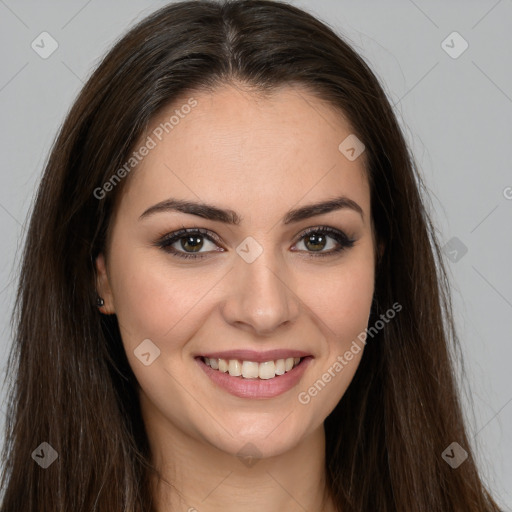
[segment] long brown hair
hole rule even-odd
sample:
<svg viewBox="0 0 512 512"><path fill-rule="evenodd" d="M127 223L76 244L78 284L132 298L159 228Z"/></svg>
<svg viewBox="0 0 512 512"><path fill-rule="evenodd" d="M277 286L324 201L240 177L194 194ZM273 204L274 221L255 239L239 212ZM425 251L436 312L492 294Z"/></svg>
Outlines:
<svg viewBox="0 0 512 512"><path fill-rule="evenodd" d="M384 91L363 59L325 24L299 9L282 2L255 0L221 2L199 0L174 3L155 11L118 41L86 83L65 120L48 159L33 208L22 261L14 315L15 331L8 367L12 378L7 415L1 512L117 512L154 511L150 487L151 465L147 439L137 399L136 381L126 359L115 315L107 318L97 312L94 259L104 248L114 207L124 181L99 200L95 192L123 166L150 121L163 108L184 92L213 88L237 79L260 93L291 83L301 84L344 114L365 146L373 220L378 240L386 246L376 272L375 299L370 325L397 301L404 309L369 341L356 375L344 396L325 422L327 480L338 509L347 512L389 511L486 512L499 510L479 478L464 424L450 353L457 346L447 278L435 232L422 195L426 191ZM470 453L456 470L444 461L441 453L454 441ZM33 450L48 450L45 441L58 453L58 460L45 469L37 465Z"/></svg>

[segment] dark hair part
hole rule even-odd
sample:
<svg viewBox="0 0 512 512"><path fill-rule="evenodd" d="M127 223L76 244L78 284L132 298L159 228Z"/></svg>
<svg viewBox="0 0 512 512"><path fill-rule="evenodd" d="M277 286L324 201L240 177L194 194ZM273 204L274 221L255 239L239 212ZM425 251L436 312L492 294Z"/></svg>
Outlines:
<svg viewBox="0 0 512 512"><path fill-rule="evenodd" d="M14 315L15 339L8 366L13 375L6 426L1 512L153 511L150 479L153 472L146 435L136 397L136 381L125 356L116 317L100 315L95 305L95 256L105 248L109 225L123 182L99 201L94 194L124 163L156 113L183 94L238 82L258 92L272 92L276 87L299 83L343 113L366 148L366 169L370 183L372 216L378 240L386 246L376 272L375 302L370 325L397 301L404 309L368 343L352 384L325 423L328 484L337 505L344 512L386 512L437 511L484 512L499 510L479 478L464 425L450 353L457 342L451 308L448 282L431 220L421 198L424 187L385 93L364 60L326 25L300 9L284 3L262 0L219 2L199 0L173 3L148 16L118 41L86 83L65 120L48 159L31 216L21 268ZM58 461L44 470L31 459L31 452L45 440L58 452ZM469 458L454 470L440 456L454 440L469 451Z"/></svg>

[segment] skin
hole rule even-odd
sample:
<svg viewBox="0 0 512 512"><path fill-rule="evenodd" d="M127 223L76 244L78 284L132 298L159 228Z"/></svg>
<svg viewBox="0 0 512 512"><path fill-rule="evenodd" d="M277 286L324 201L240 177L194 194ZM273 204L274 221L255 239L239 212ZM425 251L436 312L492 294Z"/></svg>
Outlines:
<svg viewBox="0 0 512 512"><path fill-rule="evenodd" d="M213 92L197 92L175 102L152 123L146 136L192 95L199 104L166 135L128 177L113 218L106 253L97 257L97 289L105 303L100 312L117 315L128 359L140 386L139 398L155 464L162 474L162 483L155 487L157 510L238 511L335 511L325 486L323 422L349 386L363 353L363 349L306 405L297 398L325 373L367 327L374 287L375 243L370 208L370 191L364 168L364 155L350 162L337 147L353 130L339 112L298 86L284 86L265 99L240 85L224 85ZM271 399L237 398L214 384L194 360L194 355L213 350L231 350L241 348L261 351L280 348L305 350L314 358L295 388ZM138 220L147 208L170 197L204 202L236 211L243 219L238 227L179 212L161 212ZM183 228L205 228L221 237L222 245L203 237L203 260L181 259L154 244L161 236ZM329 226L355 238L354 246L334 255L317 258L308 237L298 238L306 228ZM364 216L346 207L285 226L281 220L289 209L331 199L343 194L360 205ZM133 352L144 339L150 339L160 350L160 356L146 367ZM250 235L264 250L252 264L240 257L235 249ZM236 455L248 442L256 447L262 459L248 467ZM329 234L321 253L339 246ZM183 252L192 250L178 241L172 246Z"/></svg>

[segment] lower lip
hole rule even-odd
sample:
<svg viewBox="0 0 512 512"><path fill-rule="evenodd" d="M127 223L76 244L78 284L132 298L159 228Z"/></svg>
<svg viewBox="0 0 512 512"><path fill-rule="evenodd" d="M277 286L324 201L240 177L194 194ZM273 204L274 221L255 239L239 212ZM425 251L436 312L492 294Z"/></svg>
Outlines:
<svg viewBox="0 0 512 512"><path fill-rule="evenodd" d="M243 398L262 399L275 397L288 391L297 384L307 368L313 357L309 356L302 359L300 363L291 370L282 375L269 379L246 379L242 377L236 377L218 370L214 370L203 361L201 357L195 359L204 372L208 375L213 382L228 392L236 396Z"/></svg>

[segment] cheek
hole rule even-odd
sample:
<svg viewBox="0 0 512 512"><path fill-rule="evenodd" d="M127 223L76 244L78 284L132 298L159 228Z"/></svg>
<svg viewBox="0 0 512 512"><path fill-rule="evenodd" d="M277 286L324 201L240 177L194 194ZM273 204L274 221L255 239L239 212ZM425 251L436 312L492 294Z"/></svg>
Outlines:
<svg viewBox="0 0 512 512"><path fill-rule="evenodd" d="M162 339L170 332L178 327L204 295L208 287L203 277L188 270L169 272L170 265L165 265L165 261L160 258L137 258L137 253L133 251L133 257L129 260L125 259L122 264L117 270L113 283L113 289L116 313L120 324L127 331L128 337L122 337L125 341L129 340L131 344L146 338Z"/></svg>
<svg viewBox="0 0 512 512"><path fill-rule="evenodd" d="M325 333L329 340L337 345L337 349L341 349L346 343L350 344L352 337L356 337L367 325L374 289L374 276L372 260L356 260L345 266L341 265L331 272L324 274L316 280L317 284L316 288L308 287L309 298L308 302L316 315L323 322ZM316 290L314 294L310 292Z"/></svg>
<svg viewBox="0 0 512 512"><path fill-rule="evenodd" d="M361 360L364 349L364 333L368 323L374 289L373 259L358 258L332 272L325 286L317 289L315 296L310 298L310 304L326 339L325 348L314 369L311 376L302 388L298 399L301 404L311 404L316 410L315 416L326 417L334 408L345 393L353 378Z"/></svg>
<svg viewBox="0 0 512 512"><path fill-rule="evenodd" d="M121 258L117 254L117 261L121 262L114 275L112 290L115 298L115 307L123 342L128 360L142 390L162 409L170 413L169 396L173 396L172 409L185 407L181 400L186 397L180 391L180 383L188 374L182 364L181 351L186 342L200 323L198 316L201 312L201 299L209 288L208 283L189 270L187 274L175 269L170 273L171 265L167 265L164 258L148 256L131 248L131 258ZM142 355L149 352L148 365L144 363Z"/></svg>

